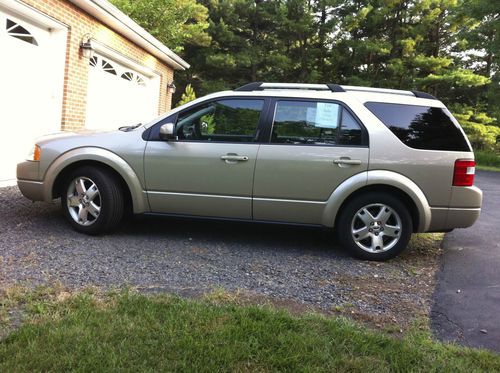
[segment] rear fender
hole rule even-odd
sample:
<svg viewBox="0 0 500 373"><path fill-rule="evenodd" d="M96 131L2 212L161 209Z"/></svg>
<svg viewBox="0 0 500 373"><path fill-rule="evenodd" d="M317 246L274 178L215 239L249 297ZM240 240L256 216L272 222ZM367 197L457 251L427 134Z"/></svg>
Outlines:
<svg viewBox="0 0 500 373"><path fill-rule="evenodd" d="M328 200L322 216L322 224L329 227L333 227L337 215L340 211L342 204L355 192L366 186L375 185L383 185L395 187L409 196L412 200L417 208L419 218L417 232L423 232L427 231L430 225L431 217L431 210L427 200L421 189L411 180L405 176L391 171L381 170L373 170L357 174L346 180L337 187Z"/></svg>

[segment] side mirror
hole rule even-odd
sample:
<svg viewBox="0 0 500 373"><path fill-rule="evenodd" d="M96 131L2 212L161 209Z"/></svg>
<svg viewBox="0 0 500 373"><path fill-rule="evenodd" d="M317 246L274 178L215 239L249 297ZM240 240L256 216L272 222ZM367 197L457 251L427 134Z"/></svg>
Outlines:
<svg viewBox="0 0 500 373"><path fill-rule="evenodd" d="M172 123L167 123L165 124L164 124L160 127L159 136L162 140L169 141L169 140L176 139L175 132L175 125Z"/></svg>

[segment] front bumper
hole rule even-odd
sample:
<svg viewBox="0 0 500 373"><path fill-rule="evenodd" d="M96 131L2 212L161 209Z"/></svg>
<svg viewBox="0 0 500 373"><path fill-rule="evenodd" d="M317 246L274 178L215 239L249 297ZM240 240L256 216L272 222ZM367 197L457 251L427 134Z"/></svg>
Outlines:
<svg viewBox="0 0 500 373"><path fill-rule="evenodd" d="M45 187L44 182L39 180L39 162L33 161L25 161L17 164L17 183L20 190L23 195L27 198L33 201L41 201L45 200Z"/></svg>
<svg viewBox="0 0 500 373"><path fill-rule="evenodd" d="M39 181L28 180L24 180L18 179L17 184L22 194L27 198L33 201L45 201L44 192L44 183Z"/></svg>

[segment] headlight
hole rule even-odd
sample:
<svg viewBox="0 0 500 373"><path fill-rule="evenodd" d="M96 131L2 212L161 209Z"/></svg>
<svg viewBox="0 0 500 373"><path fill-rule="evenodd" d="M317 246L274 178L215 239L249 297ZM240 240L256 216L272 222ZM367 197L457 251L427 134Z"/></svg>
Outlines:
<svg viewBox="0 0 500 373"><path fill-rule="evenodd" d="M41 150L39 146L35 144L32 149L28 155L27 160L32 161L38 161L40 160Z"/></svg>

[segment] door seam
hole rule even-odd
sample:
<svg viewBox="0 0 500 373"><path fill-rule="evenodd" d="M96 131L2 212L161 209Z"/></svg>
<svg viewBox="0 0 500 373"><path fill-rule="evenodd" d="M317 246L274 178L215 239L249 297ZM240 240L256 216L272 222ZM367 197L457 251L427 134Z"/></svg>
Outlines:
<svg viewBox="0 0 500 373"><path fill-rule="evenodd" d="M251 201L251 218L253 221L254 217L254 194L255 180L256 168L258 160L261 144L259 144L258 147L254 164L253 174L252 181Z"/></svg>

